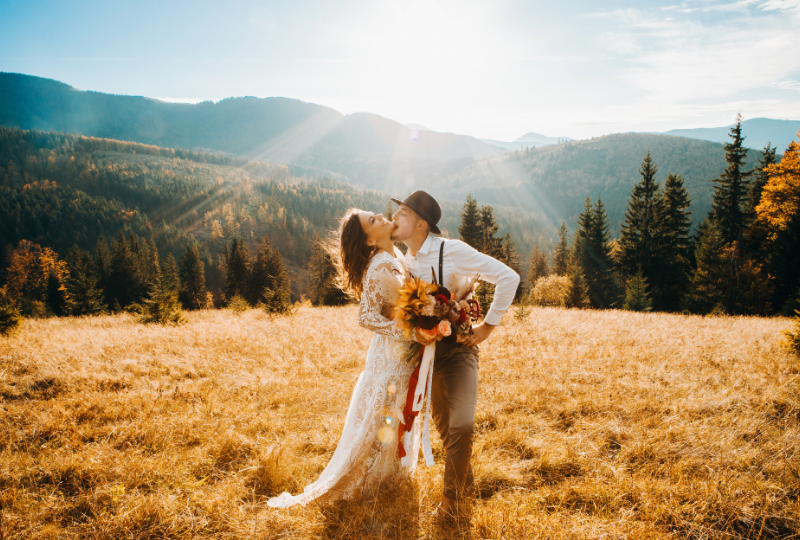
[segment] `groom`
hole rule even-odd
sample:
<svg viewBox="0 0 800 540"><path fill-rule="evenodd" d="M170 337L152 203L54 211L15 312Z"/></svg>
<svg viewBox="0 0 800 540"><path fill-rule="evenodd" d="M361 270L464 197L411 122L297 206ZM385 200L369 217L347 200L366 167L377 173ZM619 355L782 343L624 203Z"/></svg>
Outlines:
<svg viewBox="0 0 800 540"><path fill-rule="evenodd" d="M501 262L476 250L460 240L445 240L437 236L440 232L437 224L441 217L441 210L435 199L423 191L416 191L403 201L391 199L400 206L392 218L396 227L390 239L403 242L408 248L406 258L410 273L432 283L435 274L436 281L447 287L454 273L469 277L480 276L481 280L496 284L494 299L483 323L473 328L474 334L463 344L437 343L431 392L432 418L440 434L446 452L443 499L438 511L442 514L449 512L456 501L473 489L473 474L471 464L474 425L478 388L478 345L489 337L512 302L520 279L517 273Z"/></svg>

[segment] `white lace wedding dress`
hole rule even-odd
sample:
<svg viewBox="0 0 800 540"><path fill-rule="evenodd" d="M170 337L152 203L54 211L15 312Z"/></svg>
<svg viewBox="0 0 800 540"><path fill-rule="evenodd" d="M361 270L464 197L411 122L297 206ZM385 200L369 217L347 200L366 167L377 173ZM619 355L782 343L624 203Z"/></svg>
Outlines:
<svg viewBox="0 0 800 540"><path fill-rule="evenodd" d="M402 478L412 476L418 460L420 442L419 415L414 419L413 426L407 426L404 444L407 455L400 460L398 450L398 426L414 366L406 358L411 342L405 340L403 333L394 322L381 314L382 309L396 298L403 272L402 254L396 249L397 259L383 251L374 256L365 275L359 313L360 325L374 333L367 355L365 368L359 377L352 395L340 441L328 465L317 480L305 488L304 493L294 496L285 492L267 502L269 506L283 508L299 504L374 497L382 487L390 487Z"/></svg>

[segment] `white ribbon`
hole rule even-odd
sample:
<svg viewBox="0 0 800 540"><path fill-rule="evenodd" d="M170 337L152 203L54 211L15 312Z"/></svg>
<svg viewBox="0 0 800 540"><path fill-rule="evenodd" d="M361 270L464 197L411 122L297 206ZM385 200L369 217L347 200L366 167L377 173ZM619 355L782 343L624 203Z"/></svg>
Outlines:
<svg viewBox="0 0 800 540"><path fill-rule="evenodd" d="M426 388L428 386L429 372L432 373L432 366L435 353L435 342L429 345L425 345L419 373L419 378L415 390L413 405L411 410L416 412L422 409Z"/></svg>
<svg viewBox="0 0 800 540"><path fill-rule="evenodd" d="M428 391L428 403L426 409L422 434L422 440L423 452L427 466L430 467L434 465L434 460L431 447L430 438L430 430L429 426L430 422L432 405L431 407L430 390L432 382L433 367L432 364L429 370L427 379L428 379L427 385Z"/></svg>

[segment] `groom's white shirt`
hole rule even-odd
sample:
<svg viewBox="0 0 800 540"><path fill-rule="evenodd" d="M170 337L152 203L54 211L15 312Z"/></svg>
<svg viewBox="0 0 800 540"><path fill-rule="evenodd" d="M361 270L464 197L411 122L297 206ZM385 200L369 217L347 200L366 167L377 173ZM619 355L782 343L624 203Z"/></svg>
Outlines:
<svg viewBox="0 0 800 540"><path fill-rule="evenodd" d="M445 241L443 262L444 286L448 286L450 275L455 274L470 277L479 275L482 280L496 285L493 302L483 321L496 327L513 301L520 278L516 272L501 262L476 250L462 241L449 239ZM439 250L443 239L429 234L415 256L406 255L406 262L411 273L416 277L420 277L426 281L432 282L431 268L435 270L437 282L439 269Z"/></svg>

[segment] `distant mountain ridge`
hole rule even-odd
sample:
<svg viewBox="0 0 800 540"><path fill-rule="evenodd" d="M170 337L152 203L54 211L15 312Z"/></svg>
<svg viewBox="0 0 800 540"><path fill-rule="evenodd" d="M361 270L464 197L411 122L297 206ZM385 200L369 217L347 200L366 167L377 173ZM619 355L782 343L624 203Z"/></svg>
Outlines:
<svg viewBox="0 0 800 540"><path fill-rule="evenodd" d="M755 118L742 121L742 131L745 138L744 145L752 149L761 150L769 143L776 148L779 154L783 153L791 141L795 139L800 128L800 120L780 120L764 118ZM682 129L676 129L664 132L664 134L691 138L721 143L725 143L730 141L729 135L730 129L734 124L725 127Z"/></svg>
<svg viewBox="0 0 800 540"><path fill-rule="evenodd" d="M511 142L488 139L479 139L488 144L504 148L510 151L515 151L524 150L533 147L538 147L572 141L570 137L551 137L532 132L530 132Z"/></svg>
<svg viewBox="0 0 800 540"><path fill-rule="evenodd" d="M503 151L467 136L424 131L412 138L412 130L394 121L369 113L357 113L346 116L330 108L287 98L262 98L246 97L194 104L173 103L142 97L115 95L79 90L58 81L20 74L0 73L0 125L25 129L53 130L168 147L213 149L255 159L289 163L300 161L313 166L313 156L328 152L356 159L384 154L422 161L498 156Z"/></svg>

